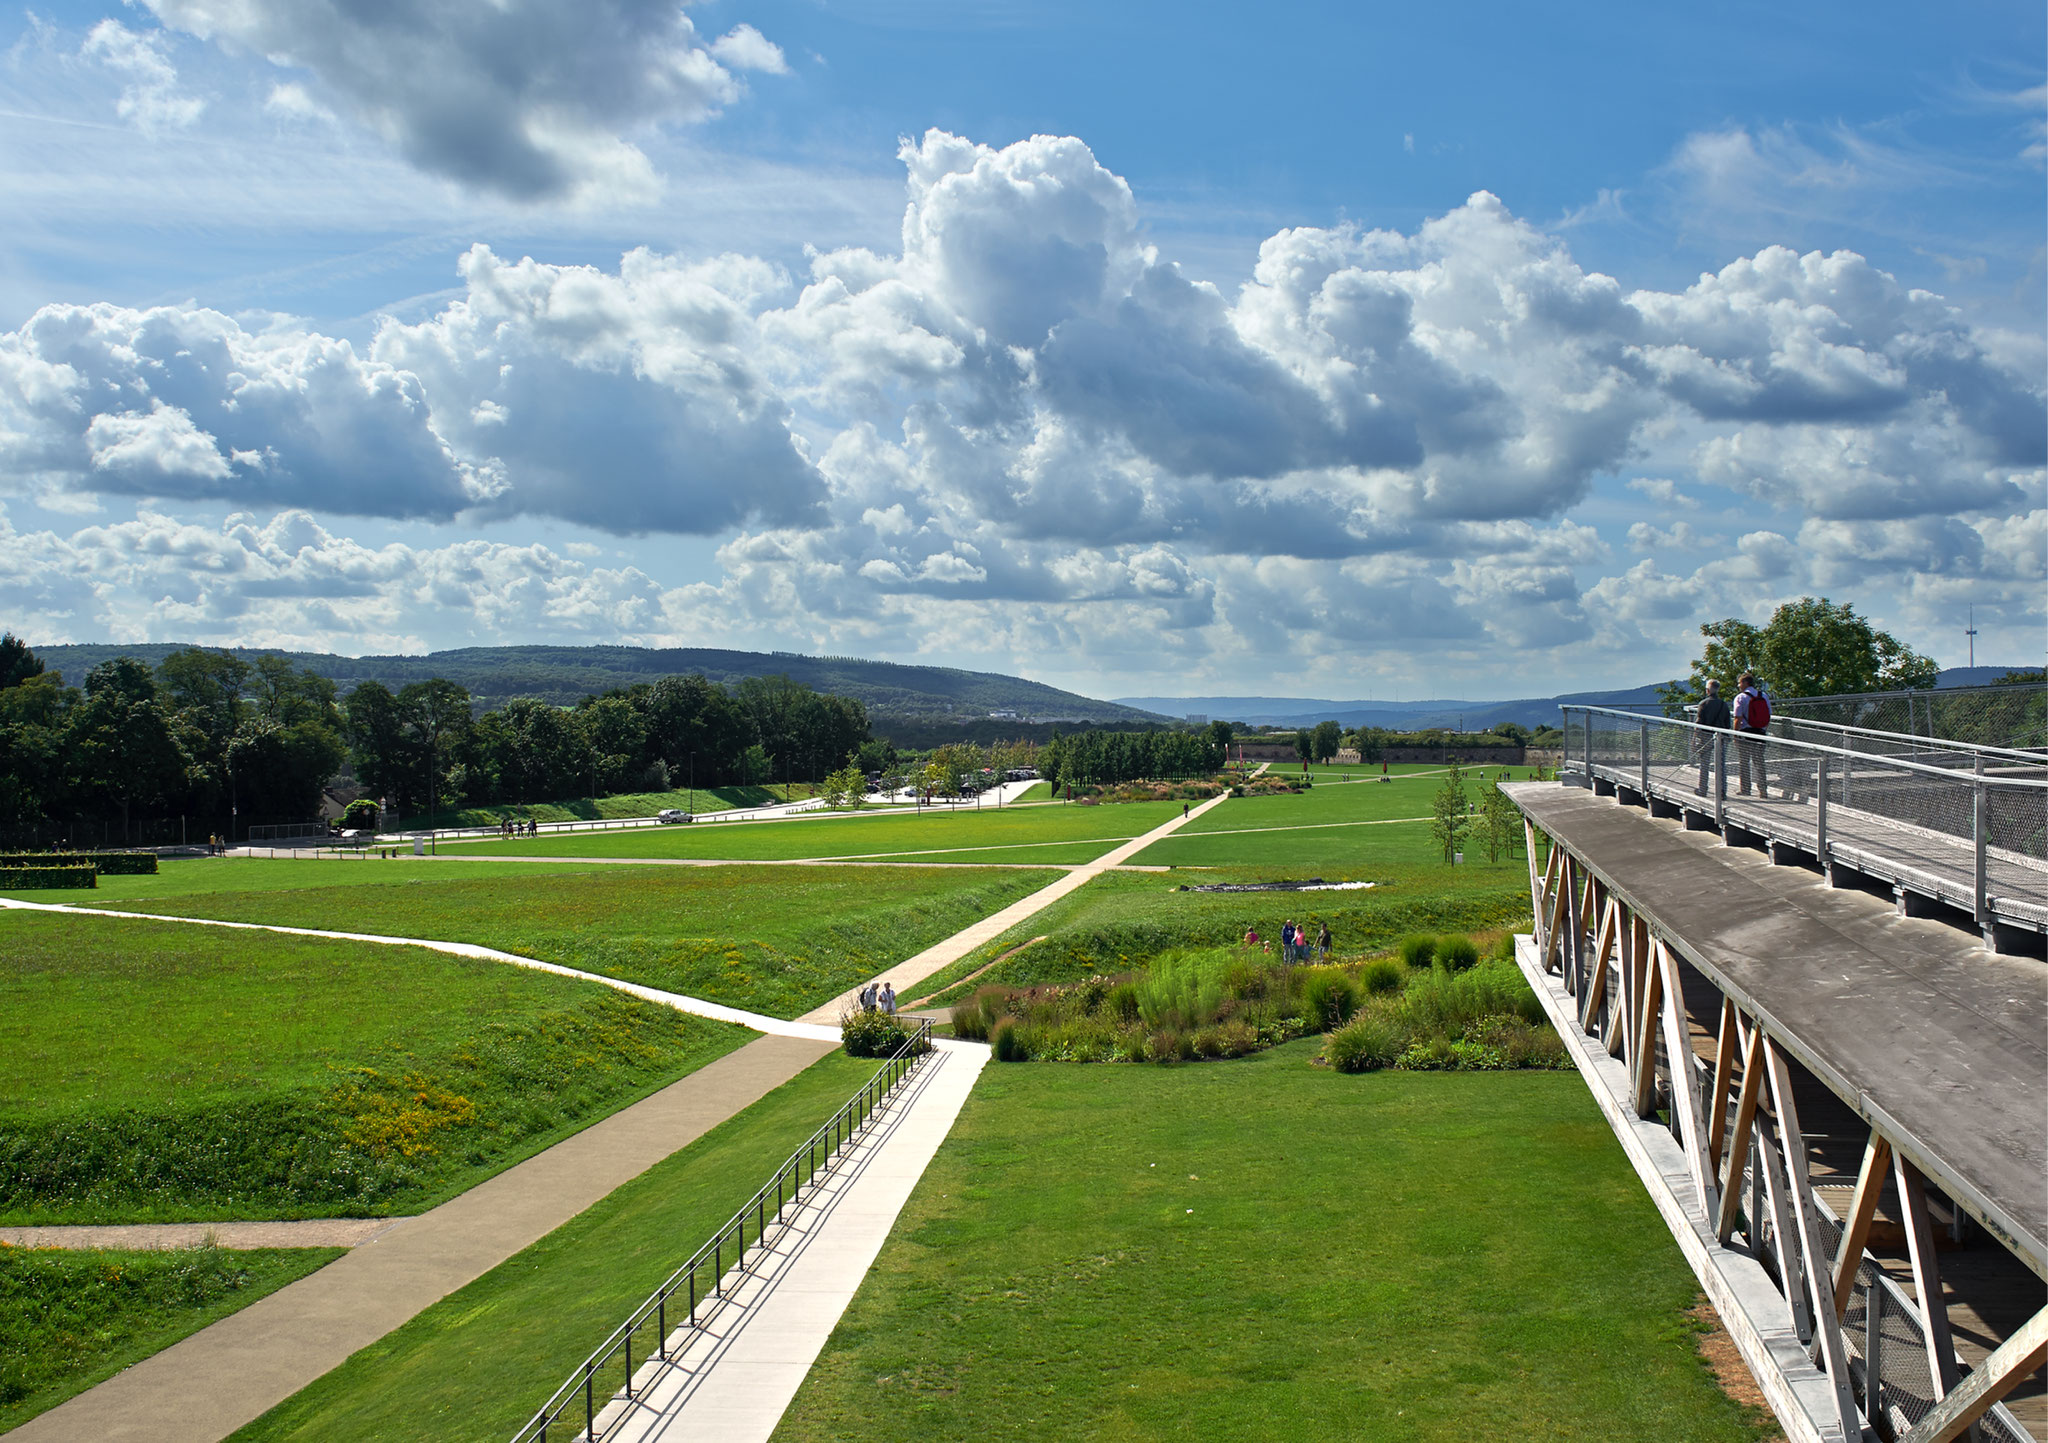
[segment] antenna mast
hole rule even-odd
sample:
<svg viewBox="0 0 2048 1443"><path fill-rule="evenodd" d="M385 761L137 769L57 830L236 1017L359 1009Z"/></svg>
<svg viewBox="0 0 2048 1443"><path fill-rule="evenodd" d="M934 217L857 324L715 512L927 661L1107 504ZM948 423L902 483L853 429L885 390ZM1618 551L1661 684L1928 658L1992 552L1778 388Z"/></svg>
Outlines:
<svg viewBox="0 0 2048 1443"><path fill-rule="evenodd" d="M1974 640L1978 632L1974 625L1974 605L1969 608L1969 623L1966 634L1969 639L1969 665L1974 668Z"/></svg>

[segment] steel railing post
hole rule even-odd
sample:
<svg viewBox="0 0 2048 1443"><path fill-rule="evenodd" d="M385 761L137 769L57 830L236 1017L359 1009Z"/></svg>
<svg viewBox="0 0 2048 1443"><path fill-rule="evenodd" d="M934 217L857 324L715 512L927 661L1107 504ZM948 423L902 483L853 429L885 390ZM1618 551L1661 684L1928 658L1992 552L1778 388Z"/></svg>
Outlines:
<svg viewBox="0 0 2048 1443"><path fill-rule="evenodd" d="M1990 927L1987 880L1988 794L1984 779L1984 758L1980 752L1975 759L1975 777L1973 785L1974 898L1976 923L1981 930Z"/></svg>
<svg viewBox="0 0 2048 1443"><path fill-rule="evenodd" d="M1716 728L1714 739L1714 790L1715 820L1717 829L1725 831L1726 801L1726 775L1728 751L1728 738L1724 730Z"/></svg>
<svg viewBox="0 0 2048 1443"><path fill-rule="evenodd" d="M1818 757L1816 769L1816 859L1825 871L1828 867L1828 785L1831 759L1824 753Z"/></svg>
<svg viewBox="0 0 2048 1443"><path fill-rule="evenodd" d="M1648 721L1639 723L1639 773L1640 787L1647 805L1649 792L1650 752L1650 726Z"/></svg>
<svg viewBox="0 0 2048 1443"><path fill-rule="evenodd" d="M1592 715L1589 710L1586 717L1584 755L1585 759L1585 778L1582 786L1589 790L1593 788L1593 754Z"/></svg>

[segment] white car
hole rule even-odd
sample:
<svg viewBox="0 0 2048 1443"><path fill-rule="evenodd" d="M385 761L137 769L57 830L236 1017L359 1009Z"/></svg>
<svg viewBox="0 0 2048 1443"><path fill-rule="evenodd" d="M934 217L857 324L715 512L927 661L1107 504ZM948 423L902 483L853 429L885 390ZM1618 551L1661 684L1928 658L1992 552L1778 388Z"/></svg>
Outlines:
<svg viewBox="0 0 2048 1443"><path fill-rule="evenodd" d="M661 824L686 824L693 822L693 814L687 811L676 809L664 809L657 814L657 821Z"/></svg>

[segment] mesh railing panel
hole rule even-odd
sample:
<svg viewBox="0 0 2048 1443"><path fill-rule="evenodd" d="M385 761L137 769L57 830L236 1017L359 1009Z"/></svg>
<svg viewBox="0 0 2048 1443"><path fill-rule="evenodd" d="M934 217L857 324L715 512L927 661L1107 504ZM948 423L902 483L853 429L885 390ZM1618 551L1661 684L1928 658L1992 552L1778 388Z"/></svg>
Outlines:
<svg viewBox="0 0 2048 1443"><path fill-rule="evenodd" d="M1928 739L2004 748L2033 749L2048 747L2048 684L2038 683L1824 697L1772 699L1775 716L1872 729Z"/></svg>

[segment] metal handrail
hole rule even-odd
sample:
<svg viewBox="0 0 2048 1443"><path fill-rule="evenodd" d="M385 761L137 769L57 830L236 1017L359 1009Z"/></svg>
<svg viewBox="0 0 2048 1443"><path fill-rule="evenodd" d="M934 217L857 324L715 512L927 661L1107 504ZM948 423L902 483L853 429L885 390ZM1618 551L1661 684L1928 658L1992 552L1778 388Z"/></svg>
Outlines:
<svg viewBox="0 0 2048 1443"><path fill-rule="evenodd" d="M510 1443L547 1443L550 1429L582 1402L581 1439L594 1440L598 1414L610 1403L614 1391L597 1392L596 1376L613 1358L623 1355L624 1392L629 1402L633 1397L633 1337L650 1318L657 1324L656 1357L665 1363L671 1356L665 1310L669 1299L687 1296L687 1326L697 1328L699 1304L724 1298L725 1253L732 1250L734 1269L745 1270L748 1222L753 1222L755 1249L762 1245L769 1227L781 1225L785 1207L800 1200L806 1187L812 1185L931 1051L932 1020L920 1017L917 1028L864 1085L848 1099L702 1247L678 1268L576 1369L512 1439ZM709 1289L699 1294L699 1271L708 1265ZM771 1193L776 1205L772 1213L766 1208Z"/></svg>
<svg viewBox="0 0 2048 1443"><path fill-rule="evenodd" d="M2040 765L2048 760L2041 752L1979 743L1933 738L1915 733L1905 733L1816 719L1780 710L1773 715L1772 725L1812 727L1844 734L1912 744L1916 749L1925 751L1944 750ZM1858 755L1879 756L1884 754L1863 752ZM1794 738L1784 737L1777 739L1790 741Z"/></svg>
<svg viewBox="0 0 2048 1443"><path fill-rule="evenodd" d="M1871 764L1919 772L1952 781L1960 775L1955 769L1934 766L1906 759L1778 737L1767 733L1740 733L1728 728L1707 726L1685 719L1651 715L1612 707L1569 704L1559 707L1566 717L1575 712L1616 716L1640 724L1653 723L1684 728L1693 732L1732 737L1758 735L1767 736L1773 746L1791 748L1819 755L1844 757ZM1988 787L2035 790L2048 794L2048 779L2002 777L1990 775L1961 774ZM1564 761L1569 765L1573 759L1567 747ZM2038 757L2027 754L2028 761L2040 761Z"/></svg>

